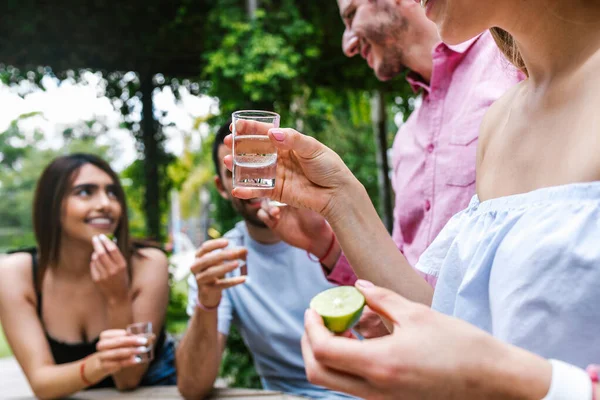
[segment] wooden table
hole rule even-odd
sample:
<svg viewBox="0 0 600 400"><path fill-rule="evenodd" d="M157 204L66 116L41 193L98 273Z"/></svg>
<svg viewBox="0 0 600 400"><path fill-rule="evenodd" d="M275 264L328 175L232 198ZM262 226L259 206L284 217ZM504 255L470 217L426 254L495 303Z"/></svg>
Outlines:
<svg viewBox="0 0 600 400"><path fill-rule="evenodd" d="M98 399L107 400L149 399L182 399L175 385L166 387L150 387L140 388L132 392L120 393L114 390L105 389L82 392L69 398L73 400L86 399L94 400ZM282 400L303 399L302 397L293 396L277 392L249 389L215 389L214 395L209 398L214 400L225 399L252 399Z"/></svg>
<svg viewBox="0 0 600 400"><path fill-rule="evenodd" d="M112 389L100 389L80 392L69 398L73 400L96 400L100 399L113 400L144 399L183 399L175 386L166 386L164 387L149 387L141 388L131 392L122 393ZM26 400L35 399L26 379L23 374L19 366L14 358L0 359L0 399L19 399ZM211 399L215 400L222 399L231 399L238 400L245 399L290 400L303 398L276 392L247 389L216 389Z"/></svg>

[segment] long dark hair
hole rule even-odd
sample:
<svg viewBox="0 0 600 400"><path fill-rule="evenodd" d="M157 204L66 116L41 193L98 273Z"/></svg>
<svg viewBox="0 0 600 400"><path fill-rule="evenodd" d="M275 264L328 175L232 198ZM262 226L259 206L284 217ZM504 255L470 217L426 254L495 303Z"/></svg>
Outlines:
<svg viewBox="0 0 600 400"><path fill-rule="evenodd" d="M118 177L107 162L92 154L76 153L55 158L45 169L38 181L33 204L33 222L39 258L38 283L42 281L46 268L50 265L57 264L59 260L62 230L61 221L62 209L65 198L72 185L77 173L83 165L90 164L102 170L111 177L115 186L115 194L122 210L115 233L117 245L129 265L132 252L129 234L129 222L125 194Z"/></svg>

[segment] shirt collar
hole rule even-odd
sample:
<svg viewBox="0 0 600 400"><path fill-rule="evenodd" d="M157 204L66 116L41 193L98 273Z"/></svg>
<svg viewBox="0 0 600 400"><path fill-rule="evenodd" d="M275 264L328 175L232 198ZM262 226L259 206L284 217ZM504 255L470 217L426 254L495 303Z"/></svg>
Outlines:
<svg viewBox="0 0 600 400"><path fill-rule="evenodd" d="M480 38L482 34L479 35L471 39L459 44L455 45L447 45L443 43L438 44L438 46L444 46L449 49L455 52L456 53L463 54L467 52L476 41Z"/></svg>
<svg viewBox="0 0 600 400"><path fill-rule="evenodd" d="M455 45L448 45L440 41L434 48L434 53L440 53L445 52L446 49L451 50L450 51L459 55L464 55L481 36L481 34L473 38L462 43ZM407 78L406 78L414 93L417 93L421 90L430 91L430 86L424 80L420 75L412 71L407 74Z"/></svg>

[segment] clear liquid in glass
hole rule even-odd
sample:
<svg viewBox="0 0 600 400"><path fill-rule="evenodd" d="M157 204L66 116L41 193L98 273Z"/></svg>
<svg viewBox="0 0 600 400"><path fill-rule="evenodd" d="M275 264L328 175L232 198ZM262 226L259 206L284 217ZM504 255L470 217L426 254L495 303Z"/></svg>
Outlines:
<svg viewBox="0 0 600 400"><path fill-rule="evenodd" d="M234 154L233 183L234 187L248 187L269 189L275 186L277 156L277 150L271 143L267 135L239 135L234 137Z"/></svg>
<svg viewBox="0 0 600 400"><path fill-rule="evenodd" d="M138 336L147 338L148 342L148 345L141 347L145 347L146 351L138 354L136 356L140 363L151 362L154 358L154 343L152 343L152 340L153 334L149 333L151 334L138 334Z"/></svg>

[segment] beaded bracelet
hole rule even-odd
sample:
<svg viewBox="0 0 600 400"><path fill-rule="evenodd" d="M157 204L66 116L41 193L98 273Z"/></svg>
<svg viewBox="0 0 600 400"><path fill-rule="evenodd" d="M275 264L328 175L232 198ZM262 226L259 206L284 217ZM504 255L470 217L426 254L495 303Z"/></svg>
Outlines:
<svg viewBox="0 0 600 400"><path fill-rule="evenodd" d="M212 307L208 307L203 305L199 300L197 303L197 307L204 311L208 312L212 312L217 310L220 304L220 300L218 304Z"/></svg>

